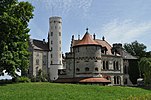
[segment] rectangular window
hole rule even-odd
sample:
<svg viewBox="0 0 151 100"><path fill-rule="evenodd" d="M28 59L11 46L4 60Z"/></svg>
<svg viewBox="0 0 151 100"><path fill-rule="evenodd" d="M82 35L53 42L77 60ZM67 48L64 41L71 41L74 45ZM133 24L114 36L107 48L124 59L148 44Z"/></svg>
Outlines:
<svg viewBox="0 0 151 100"><path fill-rule="evenodd" d="M44 59L43 61L43 65L46 65L46 61Z"/></svg>
<svg viewBox="0 0 151 100"><path fill-rule="evenodd" d="M53 41L51 41L51 44L53 44Z"/></svg>
<svg viewBox="0 0 151 100"><path fill-rule="evenodd" d="M61 32L59 32L59 36L61 36Z"/></svg>
<svg viewBox="0 0 151 100"><path fill-rule="evenodd" d="M46 65L46 55L43 55L43 65Z"/></svg>
<svg viewBox="0 0 151 100"><path fill-rule="evenodd" d="M53 64L53 61L51 61L51 64Z"/></svg>
<svg viewBox="0 0 151 100"><path fill-rule="evenodd" d="M39 59L36 59L36 65L39 65Z"/></svg>
<svg viewBox="0 0 151 100"><path fill-rule="evenodd" d="M51 55L51 59L53 57L52 53Z"/></svg>
<svg viewBox="0 0 151 100"><path fill-rule="evenodd" d="M53 36L53 32L51 32L51 36Z"/></svg>

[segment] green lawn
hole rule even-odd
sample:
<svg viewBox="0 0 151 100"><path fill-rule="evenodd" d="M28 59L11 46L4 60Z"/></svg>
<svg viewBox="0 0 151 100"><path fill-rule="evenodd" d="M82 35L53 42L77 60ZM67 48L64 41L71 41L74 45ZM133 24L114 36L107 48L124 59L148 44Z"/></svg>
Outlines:
<svg viewBox="0 0 151 100"><path fill-rule="evenodd" d="M69 84L65 84L47 83L22 83L18 84L9 84L1 86L0 87L0 100L115 100L124 98L128 98L130 96L135 96L142 95L151 94L151 90L145 90L140 88L124 87L106 86L88 85L83 85Z"/></svg>

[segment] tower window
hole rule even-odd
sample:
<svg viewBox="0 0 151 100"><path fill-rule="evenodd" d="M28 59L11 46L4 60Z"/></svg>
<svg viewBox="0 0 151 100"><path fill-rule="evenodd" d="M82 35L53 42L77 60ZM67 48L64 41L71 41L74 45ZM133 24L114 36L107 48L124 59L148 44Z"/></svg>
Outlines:
<svg viewBox="0 0 151 100"><path fill-rule="evenodd" d="M85 71L89 71L89 68L87 67L86 66Z"/></svg>
<svg viewBox="0 0 151 100"><path fill-rule="evenodd" d="M98 71L98 68L96 66L95 71Z"/></svg>
<svg viewBox="0 0 151 100"><path fill-rule="evenodd" d="M53 32L51 32L51 36L53 36Z"/></svg>
<svg viewBox="0 0 151 100"><path fill-rule="evenodd" d="M59 36L61 36L61 32L59 32Z"/></svg>
<svg viewBox="0 0 151 100"><path fill-rule="evenodd" d="M76 68L76 71L79 72L81 70L78 68Z"/></svg>
<svg viewBox="0 0 151 100"><path fill-rule="evenodd" d="M53 57L52 53L51 55L51 59Z"/></svg>
<svg viewBox="0 0 151 100"><path fill-rule="evenodd" d="M51 44L53 44L53 41L51 41Z"/></svg>

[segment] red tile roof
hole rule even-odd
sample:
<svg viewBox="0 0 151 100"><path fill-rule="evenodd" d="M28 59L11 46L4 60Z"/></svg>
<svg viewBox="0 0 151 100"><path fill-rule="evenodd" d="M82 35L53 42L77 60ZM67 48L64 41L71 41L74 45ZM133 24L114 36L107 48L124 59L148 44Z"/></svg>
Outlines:
<svg viewBox="0 0 151 100"><path fill-rule="evenodd" d="M102 47L106 47L107 49L107 54L112 55L111 51L112 47L107 41L98 39L94 40L92 38L90 34L85 34L82 40L73 40L72 43L72 47L82 45L88 45L92 44L97 45L101 45Z"/></svg>
<svg viewBox="0 0 151 100"><path fill-rule="evenodd" d="M78 82L89 83L100 83L103 82L101 83L106 82L111 82L111 81L104 78L85 78L87 79L83 79Z"/></svg>
<svg viewBox="0 0 151 100"><path fill-rule="evenodd" d="M100 45L94 40L93 40L91 35L87 32L82 39L83 40L79 40L79 42L73 46L87 45Z"/></svg>
<svg viewBox="0 0 151 100"><path fill-rule="evenodd" d="M100 77L96 78L61 78L56 80L55 82L60 83L111 83L111 81L106 79L107 78L103 78Z"/></svg>
<svg viewBox="0 0 151 100"><path fill-rule="evenodd" d="M106 47L107 49L107 54L112 55L111 51L112 47L111 46L107 41L103 40L96 39L95 41L100 45L103 47Z"/></svg>

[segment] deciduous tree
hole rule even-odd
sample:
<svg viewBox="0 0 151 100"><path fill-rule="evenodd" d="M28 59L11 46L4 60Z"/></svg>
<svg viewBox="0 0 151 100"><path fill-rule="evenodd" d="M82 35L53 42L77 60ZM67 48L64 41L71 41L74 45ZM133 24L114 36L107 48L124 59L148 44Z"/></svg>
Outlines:
<svg viewBox="0 0 151 100"><path fill-rule="evenodd" d="M143 43L139 43L136 41L135 41L131 43L125 43L124 45L124 49L132 55L135 56L139 57L139 58L147 56L146 55L146 48L147 48Z"/></svg>
<svg viewBox="0 0 151 100"><path fill-rule="evenodd" d="M0 75L4 74L3 73L3 70L13 77L15 77L18 75L14 72L20 70L23 72L26 72L29 65L29 57L28 46L29 36L28 32L31 30L28 28L28 24L31 18L33 18L33 12L34 8L30 3L26 2L18 2L18 0L1 0L0 3Z"/></svg>
<svg viewBox="0 0 151 100"><path fill-rule="evenodd" d="M144 77L145 84L148 84L146 85L151 84L151 58L148 58L144 57L146 58L141 58L140 63L139 61L139 66L140 70L142 73Z"/></svg>

